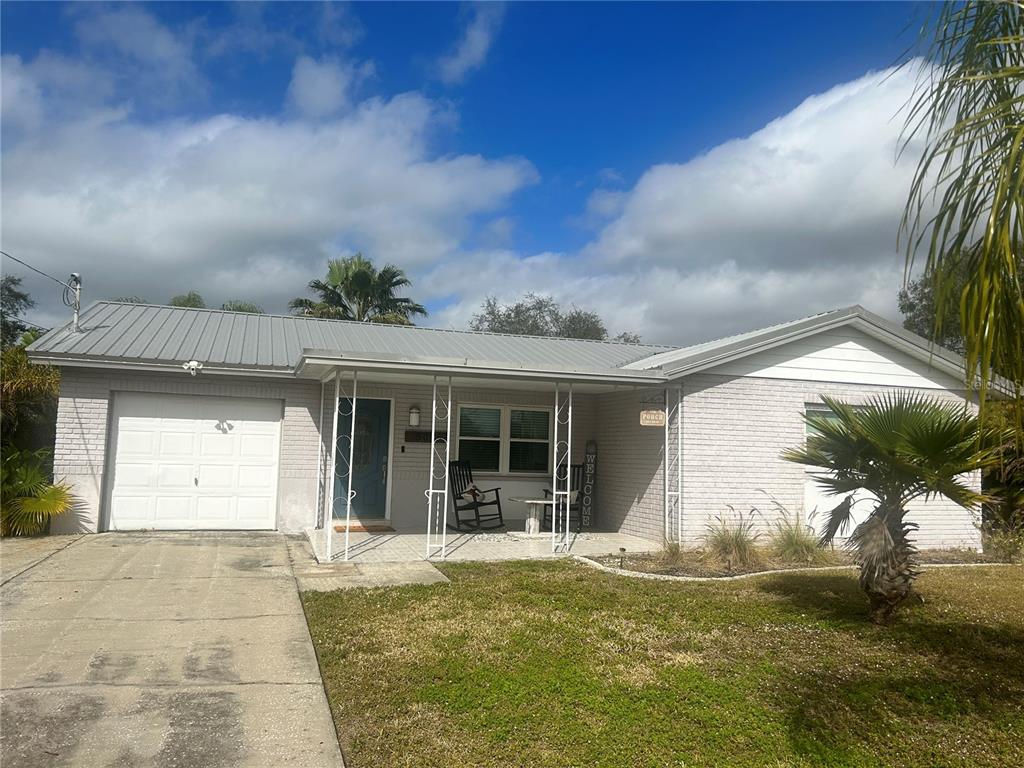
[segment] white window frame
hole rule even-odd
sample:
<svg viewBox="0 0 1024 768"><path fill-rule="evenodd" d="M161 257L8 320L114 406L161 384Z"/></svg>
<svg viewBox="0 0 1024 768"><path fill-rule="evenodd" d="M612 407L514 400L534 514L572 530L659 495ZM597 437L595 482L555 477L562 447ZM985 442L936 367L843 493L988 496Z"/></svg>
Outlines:
<svg viewBox="0 0 1024 768"><path fill-rule="evenodd" d="M502 475L516 477L551 477L551 444L553 437L553 409L549 407L524 405L467 402L458 404L458 416L455 428L455 459L459 458L461 443L461 420L463 408L491 409L500 411L499 428L499 438L491 438L466 436L467 440L497 440L499 444L499 463L498 470L475 470L476 475ZM548 414L548 435L546 440L521 438L516 438L515 442L543 443L547 445L545 470L533 472L514 471L510 469L511 415L512 410L542 412Z"/></svg>

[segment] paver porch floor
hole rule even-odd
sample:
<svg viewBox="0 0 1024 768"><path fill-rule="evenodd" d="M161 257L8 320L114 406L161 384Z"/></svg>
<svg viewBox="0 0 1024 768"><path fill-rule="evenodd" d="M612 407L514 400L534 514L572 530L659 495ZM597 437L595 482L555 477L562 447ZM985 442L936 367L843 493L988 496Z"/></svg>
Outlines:
<svg viewBox="0 0 1024 768"><path fill-rule="evenodd" d="M510 560L565 557L572 554L587 555L617 554L622 547L629 553L658 551L661 543L628 534L618 533L585 532L571 535L568 553L552 552L550 533L533 535L515 532L470 533L447 531L446 561ZM426 559L426 535L424 531L406 531L380 533L350 532L349 537L349 561L369 563L374 562L406 562ZM306 531L320 562L325 562L325 537L322 530L310 529ZM344 559L345 534L334 531L332 535L331 562L337 562Z"/></svg>

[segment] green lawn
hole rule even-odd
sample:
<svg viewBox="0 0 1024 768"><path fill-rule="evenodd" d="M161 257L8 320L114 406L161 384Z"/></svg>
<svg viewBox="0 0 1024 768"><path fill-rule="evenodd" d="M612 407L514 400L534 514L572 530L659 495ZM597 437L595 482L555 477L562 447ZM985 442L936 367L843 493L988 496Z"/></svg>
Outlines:
<svg viewBox="0 0 1024 768"><path fill-rule="evenodd" d="M917 766L1024 766L1024 566L927 570L918 583L924 600L908 607L892 628L870 626L852 571L778 575L720 584L673 584L615 577L563 561L443 565L451 585L304 594L305 608L349 766Z"/></svg>

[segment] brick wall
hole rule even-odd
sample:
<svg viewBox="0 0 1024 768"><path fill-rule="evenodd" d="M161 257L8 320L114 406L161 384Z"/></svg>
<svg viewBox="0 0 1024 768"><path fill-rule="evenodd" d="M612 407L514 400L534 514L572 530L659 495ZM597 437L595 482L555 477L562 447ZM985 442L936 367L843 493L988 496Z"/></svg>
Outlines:
<svg viewBox="0 0 1024 768"><path fill-rule="evenodd" d="M755 506L764 514L759 519L762 528L770 528L775 517L771 497L805 521L810 510L804 508L809 469L779 458L782 449L801 444L806 434L802 417L807 403L821 403L820 394L832 395L853 403L862 402L885 387L701 374L684 379L682 476L684 542L698 545L717 514L734 518L727 505L746 515ZM598 396L599 436L598 505L601 525L655 540L664 538L663 470L664 430L639 426L639 410L663 407L663 390L653 389ZM915 540L922 547L979 547L980 539L973 514L942 498L910 504L910 519L921 524ZM956 393L928 390L928 395L961 399ZM976 475L969 479L978 488L981 479ZM676 433L672 429L669 444L674 443Z"/></svg>
<svg viewBox="0 0 1024 768"><path fill-rule="evenodd" d="M610 394L598 396L598 449L596 502L599 528L609 530L615 530L655 540L661 539L663 534L662 462L663 429L639 426L639 411L645 408L660 408L663 402L661 389L651 389Z"/></svg>
<svg viewBox="0 0 1024 768"><path fill-rule="evenodd" d="M789 510L805 519L810 510L803 508L809 470L778 458L781 450L803 443L806 428L802 419L806 403L819 403L823 393L854 403L862 403L885 387L701 374L684 379L683 434L683 475L684 539L696 543L715 516L728 512L726 504L746 513L754 506L766 513L771 507L766 494L770 494ZM922 524L915 540L923 547L979 547L981 538L970 513L945 499L910 504L911 518ZM926 395L961 399L956 393L928 390ZM979 487L981 478L974 476L971 481Z"/></svg>

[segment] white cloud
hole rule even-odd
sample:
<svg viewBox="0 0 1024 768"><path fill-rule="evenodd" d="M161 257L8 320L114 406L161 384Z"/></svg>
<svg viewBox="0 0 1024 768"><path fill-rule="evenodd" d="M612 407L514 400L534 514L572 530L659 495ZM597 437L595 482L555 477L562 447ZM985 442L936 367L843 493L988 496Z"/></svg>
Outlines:
<svg viewBox="0 0 1024 768"><path fill-rule="evenodd" d="M302 115L313 118L327 117L345 110L349 107L353 89L363 80L372 75L374 66L368 62L359 67L328 59L318 61L306 56L300 56L295 63L287 94L288 103Z"/></svg>
<svg viewBox="0 0 1024 768"><path fill-rule="evenodd" d="M504 15L504 7L502 3L482 2L474 5L468 22L462 32L462 36L452 51L438 60L438 72L441 80L449 85L461 83L471 71L480 68L485 60L495 37L500 29Z"/></svg>
<svg viewBox="0 0 1024 768"><path fill-rule="evenodd" d="M110 72L116 72L122 88L136 98L169 104L182 98L192 98L205 94L208 85L193 61L192 38L196 29L189 29L183 34L176 34L138 5L99 7L87 5L82 7L73 7L71 12L76 16L75 32L88 60L109 64Z"/></svg>
<svg viewBox="0 0 1024 768"><path fill-rule="evenodd" d="M303 294L306 282L323 271L325 258L361 248L380 261L393 261L414 272L459 251L461 239L472 229L474 217L502 209L509 195L536 179L536 171L523 159L489 159L475 155L436 155L429 137L451 126L450 113L418 93L365 100L340 117L311 121L302 116L278 119L256 119L224 114L205 119L136 120L128 110L105 107L84 108L72 119L56 121L45 118L60 106L40 97L38 132L3 147L3 249L59 276L74 270L84 274L86 299L138 294L158 302L189 288L199 289L211 303L235 297L254 300L273 311L282 311L290 298ZM52 322L64 316L49 285L26 281L42 308L37 322ZM30 67L12 66L20 93L38 94Z"/></svg>
<svg viewBox="0 0 1024 768"><path fill-rule="evenodd" d="M769 265L794 269L827 261L841 263L893 255L897 228L915 162L912 156L896 162L901 110L914 84L910 68L896 72L871 74L812 98L747 138L728 142L686 163L657 165L647 171L629 194L623 214L606 228L589 252L608 262L644 261L691 269L732 260L741 265Z"/></svg>
<svg viewBox="0 0 1024 768"><path fill-rule="evenodd" d="M893 316L902 266L895 237L915 158L895 159L902 109L914 84L911 70L871 74L812 98L746 138L729 141L690 161L651 166L630 189L613 172L602 172L579 220L596 229L593 241L575 253L519 254L507 246L517 228L529 229L507 209L510 196L538 178L528 160L437 153L431 139L453 128L451 108L415 93L359 100L357 85L367 73L342 60L298 58L283 117L258 119L228 113L204 118L136 118L131 104L159 82L178 90L202 78L188 59L189 41L161 41L151 53L123 40L132 29L161 31L142 18L104 14L104 21L79 26L88 49L79 60L44 52L33 59L3 56L2 248L56 275L83 272L87 299L136 293L157 301L196 288L213 304L232 298L254 300L277 312L322 270L325 258L357 249L410 270L416 299L445 305L429 323L463 328L488 293L509 301L530 290L601 312L610 331L636 331L649 341L688 343L855 302ZM497 21L471 32L482 15L498 13L478 6L450 66L456 80L483 61ZM35 322L51 323L65 318L52 285L26 274L26 284L41 303ZM466 250L468 239L484 244L481 250Z"/></svg>
<svg viewBox="0 0 1024 768"><path fill-rule="evenodd" d="M909 68L895 72L873 73L813 97L747 138L727 142L686 163L653 165L628 191L599 189L590 196L582 222L606 222L593 242L574 254L547 253L521 259L508 252L471 254L462 262L442 265L425 284L459 297L441 315L440 322L459 327L478 307L481 290L507 300L530 289L600 311L611 331L631 330L654 342L691 343L858 302L896 319L896 295L903 273L903 257L896 244L899 223L916 160L915 151L896 159L903 107L913 89L915 73Z"/></svg>

